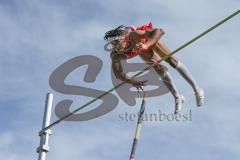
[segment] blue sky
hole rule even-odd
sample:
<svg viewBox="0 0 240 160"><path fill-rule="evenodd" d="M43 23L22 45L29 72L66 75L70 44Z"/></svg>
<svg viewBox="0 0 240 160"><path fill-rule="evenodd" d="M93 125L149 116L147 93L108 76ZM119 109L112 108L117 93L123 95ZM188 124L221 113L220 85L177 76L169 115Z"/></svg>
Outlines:
<svg viewBox="0 0 240 160"><path fill-rule="evenodd" d="M94 83L90 84L83 82L82 76L85 71L81 68L74 73L69 81L78 85L84 85L102 90L106 90L112 87L110 72L111 66L109 55L103 49L103 36L106 31L121 24L138 26L151 21L154 26L163 28L166 33L162 39L173 50L233 12L239 9L240 1L236 0L201 0L163 1L151 0L147 2L142 0L122 1L112 1L108 0L102 1L60 0L46 1L28 0L16 1L0 0L0 107L1 114L0 121L0 160L4 159L13 160L21 159L28 160L37 159L36 148L39 144L38 132L41 126L45 96L46 92L54 92L54 104L65 98L73 98L76 107L91 99L78 96L65 95L55 92L49 87L48 80L50 75L54 69L71 58L81 55L93 55L98 57L104 62L102 70ZM171 159L186 160L190 159L221 160L229 159L236 160L240 159L240 149L239 98L240 76L238 71L240 58L239 49L240 36L239 27L239 15L179 53L175 56L184 63L191 71L195 78L204 89L206 93L206 102L202 108L195 107L195 100L192 90L179 74L169 66L169 70L172 75L177 86L187 99L182 112L187 112L190 108L193 113L193 121L184 123L170 122L148 122L144 123L140 142L137 151L137 159ZM64 122L53 128L53 133L50 139L51 150L48 155L48 160L55 159L62 160L69 159L73 160L78 159L94 160L105 159L127 159L130 151L136 122L123 122L118 120L118 115L124 112L137 113L140 104L140 100L135 107L128 107L121 99L118 108L106 115L94 120L83 122ZM160 97L149 98L147 102L147 112L153 112L159 109L165 112L172 112L174 106L172 95L168 94ZM140 62L140 58L135 58L132 62ZM57 119L53 112L52 121Z"/></svg>

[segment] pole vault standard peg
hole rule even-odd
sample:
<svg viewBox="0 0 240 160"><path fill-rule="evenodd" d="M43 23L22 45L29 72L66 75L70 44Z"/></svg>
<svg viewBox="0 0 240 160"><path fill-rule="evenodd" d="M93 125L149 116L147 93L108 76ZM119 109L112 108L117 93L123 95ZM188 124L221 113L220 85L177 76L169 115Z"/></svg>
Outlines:
<svg viewBox="0 0 240 160"><path fill-rule="evenodd" d="M137 125L134 138L133 142L130 156L130 160L135 160L135 155L136 151L137 143L138 142L141 130L142 121L142 117L144 113L145 109L145 103L146 93L147 92L143 91L143 97L141 106L139 114L138 119Z"/></svg>
<svg viewBox="0 0 240 160"><path fill-rule="evenodd" d="M48 145L50 134L51 136L51 130L49 129L45 130L43 130L39 132L40 140L40 145L37 149L38 156L38 160L46 160L46 157L47 153L49 150L50 149ZM47 93L46 98L45 108L44 113L44 117L43 121L42 128L43 129L48 126L49 126L51 117L52 106L53 102L53 94L51 93Z"/></svg>

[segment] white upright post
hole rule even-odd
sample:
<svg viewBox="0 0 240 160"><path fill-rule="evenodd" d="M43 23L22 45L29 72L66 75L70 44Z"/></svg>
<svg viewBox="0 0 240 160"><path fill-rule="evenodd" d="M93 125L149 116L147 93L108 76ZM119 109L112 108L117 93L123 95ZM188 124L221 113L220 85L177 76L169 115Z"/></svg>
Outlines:
<svg viewBox="0 0 240 160"><path fill-rule="evenodd" d="M49 150L48 141L49 143L49 137L51 134L51 129L49 129L45 131L39 133L40 139L40 145L37 149L38 156L38 160L46 160L46 157L47 153ZM50 123L51 115L53 100L53 94L51 93L47 93L46 98L45 108L44 113L44 117L43 121L42 128L43 129L49 125Z"/></svg>

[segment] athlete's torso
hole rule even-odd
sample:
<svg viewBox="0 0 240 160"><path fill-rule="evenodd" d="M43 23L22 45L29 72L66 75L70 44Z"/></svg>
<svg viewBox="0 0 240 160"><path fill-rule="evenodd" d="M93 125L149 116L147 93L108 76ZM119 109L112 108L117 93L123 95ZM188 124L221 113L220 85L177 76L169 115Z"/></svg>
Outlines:
<svg viewBox="0 0 240 160"><path fill-rule="evenodd" d="M110 56L111 58L116 55L118 54L122 54L122 55L126 56L127 59L129 59L137 56L141 54L144 54L150 52L147 50L148 51L144 50L138 50L134 48L136 48L136 44L139 43L143 43L143 44L147 42L147 39L144 38L139 40L132 39L131 34L130 32L129 34L125 36L124 41L125 39L126 45L125 43L126 48L125 50L120 52L114 51L112 51ZM131 29L131 33L132 32L136 30L149 30L153 29L152 24L152 23L147 24L149 25L144 25L137 28L136 29L132 27L128 27Z"/></svg>

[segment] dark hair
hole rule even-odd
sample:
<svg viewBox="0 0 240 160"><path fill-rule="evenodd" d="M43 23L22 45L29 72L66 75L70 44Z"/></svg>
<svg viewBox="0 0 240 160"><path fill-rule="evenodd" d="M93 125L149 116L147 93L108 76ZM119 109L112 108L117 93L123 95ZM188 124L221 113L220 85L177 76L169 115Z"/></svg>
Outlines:
<svg viewBox="0 0 240 160"><path fill-rule="evenodd" d="M105 33L104 40L106 40L106 41L110 38L118 36L121 36L127 32L125 31L124 30L125 26L123 25L121 25L116 28Z"/></svg>

